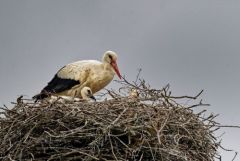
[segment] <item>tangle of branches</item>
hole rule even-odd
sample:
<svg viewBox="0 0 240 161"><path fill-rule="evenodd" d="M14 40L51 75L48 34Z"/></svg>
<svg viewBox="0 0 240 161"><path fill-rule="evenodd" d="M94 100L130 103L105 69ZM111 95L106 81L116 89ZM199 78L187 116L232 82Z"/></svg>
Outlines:
<svg viewBox="0 0 240 161"><path fill-rule="evenodd" d="M217 115L212 114L206 115L206 109L194 114L193 109L202 106L209 106L198 99L203 91L194 96L173 96L168 85L161 89L153 89L143 80L138 75L136 81L130 82L123 78L123 81L117 81L122 86L117 90L108 90L100 96L106 98L112 98L99 102L61 102L57 101L53 102L44 101L36 103L30 100L19 98L13 109L2 108L4 117L0 118L0 159L4 161L13 160L36 160L40 161L51 160L85 160L90 161L94 160L149 161L212 161L216 158L221 159L217 151L220 146L219 140L214 136L214 132L222 126L214 120ZM189 105L183 105L177 102L184 99L197 101L197 103ZM130 92L134 92L133 96Z"/></svg>

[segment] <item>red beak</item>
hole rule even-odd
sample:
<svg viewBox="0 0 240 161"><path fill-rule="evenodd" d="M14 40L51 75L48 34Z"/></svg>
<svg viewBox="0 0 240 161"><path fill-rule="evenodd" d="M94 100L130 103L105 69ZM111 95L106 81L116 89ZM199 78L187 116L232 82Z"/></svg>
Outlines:
<svg viewBox="0 0 240 161"><path fill-rule="evenodd" d="M111 64L116 73L121 80L122 77L119 71L118 66L115 60L112 60Z"/></svg>

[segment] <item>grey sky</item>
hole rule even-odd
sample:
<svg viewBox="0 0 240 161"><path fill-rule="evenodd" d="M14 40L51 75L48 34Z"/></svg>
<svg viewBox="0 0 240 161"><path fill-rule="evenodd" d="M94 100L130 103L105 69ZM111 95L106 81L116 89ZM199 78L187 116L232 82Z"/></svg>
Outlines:
<svg viewBox="0 0 240 161"><path fill-rule="evenodd" d="M107 0L103 1L95 0L89 1L71 0L67 1L63 0L0 0L0 73L1 77L0 90L0 104L7 104L11 101L15 100L18 95L24 94L30 97L40 91L52 77L59 68L70 62L83 59L101 59L103 52L107 50L112 50L117 52L119 56L118 64L122 74L127 76L130 80L134 80L138 67L143 69L142 76L154 87L159 88L170 82L173 92L178 95L193 94L205 88L203 99L212 105L208 111L220 114L219 121L224 124L240 124L240 109L239 105L240 77L239 73L240 65L240 1L234 0L154 0L131 0L123 0L119 1ZM223 143L228 148L234 149L240 152L240 140L235 138L240 137L240 130L223 129L226 133L223 138ZM224 153L223 160L230 160L234 153ZM107 86L114 88L114 84Z"/></svg>

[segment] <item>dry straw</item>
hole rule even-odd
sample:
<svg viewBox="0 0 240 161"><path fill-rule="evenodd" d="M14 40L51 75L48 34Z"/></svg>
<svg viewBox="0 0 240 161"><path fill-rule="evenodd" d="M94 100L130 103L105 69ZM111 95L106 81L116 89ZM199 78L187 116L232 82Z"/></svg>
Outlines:
<svg viewBox="0 0 240 161"><path fill-rule="evenodd" d="M0 159L4 161L13 160L35 160L39 161L52 160L60 160L64 161L71 160L82 160L91 161L95 160L144 161L212 161L216 158L219 158L217 150L220 145L218 140L215 138L214 133L220 126L214 119L216 115L211 114L207 116L204 110L195 114L192 109L201 106L209 106L200 101L196 104L188 105L184 105L178 104L179 100L196 100L201 95L202 91L196 96L192 97L187 96L177 97L172 96L168 85L161 90L152 89L146 84L144 80L137 78L137 81L129 83L126 79L119 82L121 86L119 91L108 90L101 97L112 97L110 99L99 102L67 102L63 103L58 101L52 103L45 101L39 103L35 103L19 98L13 109L4 108L4 112L2 112L5 116L0 119ZM133 88L137 95L129 98L128 93Z"/></svg>

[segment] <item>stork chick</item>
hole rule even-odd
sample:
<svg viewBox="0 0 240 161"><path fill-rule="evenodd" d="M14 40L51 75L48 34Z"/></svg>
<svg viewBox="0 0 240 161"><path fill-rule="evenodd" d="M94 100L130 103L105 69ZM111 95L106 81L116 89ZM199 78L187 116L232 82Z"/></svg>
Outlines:
<svg viewBox="0 0 240 161"><path fill-rule="evenodd" d="M93 96L92 91L89 87L83 87L81 91L82 99L72 97L68 96L51 96L49 100L47 100L51 103L56 102L54 101L58 101L62 103L73 102L91 101L92 100L96 101L96 98Z"/></svg>
<svg viewBox="0 0 240 161"><path fill-rule="evenodd" d="M128 98L135 99L137 99L139 97L139 93L137 89L134 88L130 90Z"/></svg>

